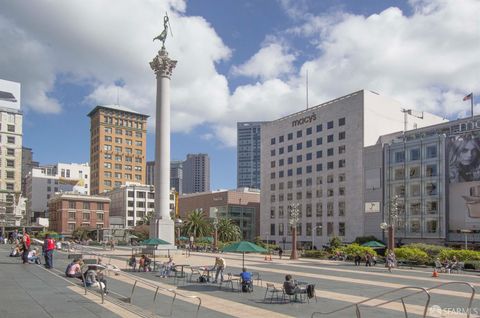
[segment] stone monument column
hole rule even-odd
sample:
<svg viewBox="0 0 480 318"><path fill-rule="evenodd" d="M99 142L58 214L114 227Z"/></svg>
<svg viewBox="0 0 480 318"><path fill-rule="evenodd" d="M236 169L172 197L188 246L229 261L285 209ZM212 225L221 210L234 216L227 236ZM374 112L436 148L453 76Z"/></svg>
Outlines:
<svg viewBox="0 0 480 318"><path fill-rule="evenodd" d="M156 75L157 90L156 91L156 122L155 145L155 169L154 173L155 191L155 213L150 225L150 238L159 238L171 243L171 245L159 245L158 248L163 249L173 249L175 244L174 237L175 227L170 215L169 196L170 198L170 78L176 65L177 61L170 59L164 45L150 64Z"/></svg>

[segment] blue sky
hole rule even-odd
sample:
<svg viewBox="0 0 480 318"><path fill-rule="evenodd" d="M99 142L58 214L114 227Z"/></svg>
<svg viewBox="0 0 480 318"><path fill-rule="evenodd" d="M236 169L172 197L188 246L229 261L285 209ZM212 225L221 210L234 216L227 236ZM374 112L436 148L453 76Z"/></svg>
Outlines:
<svg viewBox="0 0 480 318"><path fill-rule="evenodd" d="M118 97L120 104L154 116L154 76L148 65L160 45L150 40L162 31L162 17L165 11L169 12L174 38L168 38L166 44L171 56L180 60L172 78L172 159L183 159L187 153L209 153L212 164L212 189L236 187L236 121L273 120L304 108L305 70L309 69L310 99L312 105L364 88L370 89L392 97L411 107L432 112L451 119L467 115L470 106L460 100L468 92L478 93L480 62L478 14L480 10L478 1L417 0L401 1L352 0L348 1L282 0L244 1L224 0L178 1L95 1L88 4L83 1L0 1L0 40L3 46L0 61L0 78L22 82L22 108L24 112L24 145L33 148L34 159L42 163L89 161L89 119L86 115L95 105L116 103ZM147 158L152 161L154 152L154 128L152 120L148 128Z"/></svg>

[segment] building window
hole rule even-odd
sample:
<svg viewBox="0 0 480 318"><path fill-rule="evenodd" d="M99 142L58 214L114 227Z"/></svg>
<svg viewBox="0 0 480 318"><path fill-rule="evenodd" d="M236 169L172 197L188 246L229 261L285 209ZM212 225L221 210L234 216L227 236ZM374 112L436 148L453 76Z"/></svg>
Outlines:
<svg viewBox="0 0 480 318"><path fill-rule="evenodd" d="M12 156L16 155L15 154L15 149L9 148L7 148L7 155Z"/></svg>
<svg viewBox="0 0 480 318"><path fill-rule="evenodd" d="M331 170L334 169L334 163L332 162L328 162L327 165L327 170Z"/></svg>
<svg viewBox="0 0 480 318"><path fill-rule="evenodd" d="M344 182L346 180L346 176L345 173L340 173L338 176L338 181L340 182Z"/></svg>
<svg viewBox="0 0 480 318"><path fill-rule="evenodd" d="M288 140L292 140L293 138L293 133L289 133L287 136L287 138Z"/></svg>
<svg viewBox="0 0 480 318"><path fill-rule="evenodd" d="M316 152L316 158L322 158L322 150L320 150Z"/></svg>
<svg viewBox="0 0 480 318"><path fill-rule="evenodd" d="M105 127L104 130L105 133L112 133L112 128L108 127Z"/></svg>
<svg viewBox="0 0 480 318"><path fill-rule="evenodd" d="M280 236L284 235L284 224L282 223L280 223L278 228L278 235Z"/></svg>
<svg viewBox="0 0 480 318"><path fill-rule="evenodd" d="M426 176L429 177L437 176L437 165L435 164L429 164L427 165L426 166Z"/></svg>
<svg viewBox="0 0 480 318"><path fill-rule="evenodd" d="M280 159L278 164L280 165L278 166L284 166L284 159Z"/></svg>
<svg viewBox="0 0 480 318"><path fill-rule="evenodd" d="M312 146L312 140L307 140L306 142L306 146L307 148L311 148Z"/></svg>
<svg viewBox="0 0 480 318"><path fill-rule="evenodd" d="M120 155L116 155L115 157L115 161L122 161L122 156Z"/></svg>
<svg viewBox="0 0 480 318"><path fill-rule="evenodd" d="M427 201L426 204L426 213L429 214L437 214L438 212L438 202L436 201Z"/></svg>
<svg viewBox="0 0 480 318"><path fill-rule="evenodd" d="M306 159L307 161L312 160L312 153L307 153L306 155Z"/></svg>
<svg viewBox="0 0 480 318"><path fill-rule="evenodd" d="M276 138L275 140L275 138L271 138L271 145L275 145Z"/></svg>
<svg viewBox="0 0 480 318"><path fill-rule="evenodd" d="M344 140L346 137L346 133L344 132L340 132L339 135L339 140Z"/></svg>
<svg viewBox="0 0 480 318"><path fill-rule="evenodd" d="M318 124L316 127L316 132L321 132L322 130L322 124Z"/></svg>
<svg viewBox="0 0 480 318"><path fill-rule="evenodd" d="M306 135L311 135L312 133L312 127L308 127L306 130Z"/></svg>
<svg viewBox="0 0 480 318"><path fill-rule="evenodd" d="M15 167L15 160L9 159L7 159L6 164L7 162L7 167Z"/></svg>
<svg viewBox="0 0 480 318"><path fill-rule="evenodd" d="M316 165L316 171L322 171L323 169L323 167L321 163L317 164Z"/></svg>
<svg viewBox="0 0 480 318"><path fill-rule="evenodd" d="M293 157L289 157L288 159L287 157L287 162L289 165L293 163Z"/></svg>
<svg viewBox="0 0 480 318"><path fill-rule="evenodd" d="M312 236L312 224L310 223L306 223L306 231L305 235L308 236Z"/></svg>
<svg viewBox="0 0 480 318"><path fill-rule="evenodd" d="M340 159L338 162L338 167L340 168L344 168L346 166L346 162L345 159Z"/></svg>
<svg viewBox="0 0 480 318"><path fill-rule="evenodd" d="M115 178L117 179L121 179L122 177L122 173L116 172L115 173Z"/></svg>
<svg viewBox="0 0 480 318"><path fill-rule="evenodd" d="M284 154L284 147L280 147L279 150L279 154L281 154L279 155Z"/></svg>
<svg viewBox="0 0 480 318"><path fill-rule="evenodd" d="M312 167L313 166L309 165L307 166L306 167L306 173L311 173L312 171Z"/></svg>
<svg viewBox="0 0 480 318"><path fill-rule="evenodd" d="M104 139L105 142L111 142L112 141L112 137L110 136L105 136Z"/></svg>
<svg viewBox="0 0 480 318"><path fill-rule="evenodd" d="M83 215L82 220L85 221L89 221L90 219L90 213L83 213Z"/></svg>
<svg viewBox="0 0 480 318"><path fill-rule="evenodd" d="M345 236L345 223L343 222L339 222L339 236Z"/></svg>
<svg viewBox="0 0 480 318"><path fill-rule="evenodd" d="M109 160L113 159L112 158L112 154L104 154L104 159Z"/></svg>
<svg viewBox="0 0 480 318"><path fill-rule="evenodd" d="M273 206L270 211L270 217L271 219L275 219L275 209Z"/></svg>
<svg viewBox="0 0 480 318"><path fill-rule="evenodd" d="M76 209L76 202L74 201L69 201L69 208L72 209Z"/></svg>
<svg viewBox="0 0 480 318"><path fill-rule="evenodd" d="M438 224L437 220L428 220L426 223L426 227L427 233L429 233L433 234L438 232Z"/></svg>
<svg viewBox="0 0 480 318"><path fill-rule="evenodd" d="M344 126L345 124L345 117L341 118L339 118L338 122L339 120L339 126Z"/></svg>
<svg viewBox="0 0 480 318"><path fill-rule="evenodd" d="M288 169L287 172L287 176L292 176L293 174L293 170L292 169Z"/></svg>
<svg viewBox="0 0 480 318"><path fill-rule="evenodd" d="M301 188L303 183L302 179L297 179L296 182L296 186L297 188Z"/></svg>
<svg viewBox="0 0 480 318"><path fill-rule="evenodd" d="M120 153L122 152L122 147L118 146L115 146L115 152Z"/></svg>
<svg viewBox="0 0 480 318"><path fill-rule="evenodd" d="M297 155L296 160L297 164L298 163L302 162L302 155Z"/></svg>
<svg viewBox="0 0 480 318"><path fill-rule="evenodd" d="M107 151L111 151L112 149L112 145L104 145L104 150Z"/></svg>
<svg viewBox="0 0 480 318"><path fill-rule="evenodd" d="M73 221L76 219L76 213L74 212L68 212L68 220L70 221L74 220Z"/></svg>
<svg viewBox="0 0 480 318"><path fill-rule="evenodd" d="M296 136L297 138L301 138L302 136L302 132L300 129L298 132L297 130Z"/></svg>
<svg viewBox="0 0 480 318"><path fill-rule="evenodd" d="M316 140L316 145L322 145L322 137L318 137Z"/></svg>
<svg viewBox="0 0 480 318"><path fill-rule="evenodd" d="M333 148L329 148L328 150L327 148L327 156L333 156L334 154L334 149Z"/></svg>
<svg viewBox="0 0 480 318"><path fill-rule="evenodd" d="M426 146L426 156L428 159L432 158L436 158L437 156L437 147L436 145Z"/></svg>
<svg viewBox="0 0 480 318"><path fill-rule="evenodd" d="M112 183L111 184L111 180L104 180L104 185L110 187Z"/></svg>
<svg viewBox="0 0 480 318"><path fill-rule="evenodd" d="M436 182L427 182L426 185L426 191L427 195L438 195L437 188Z"/></svg>
<svg viewBox="0 0 480 318"><path fill-rule="evenodd" d="M297 200L301 200L302 198L302 192L297 192L296 194L296 198Z"/></svg>
<svg viewBox="0 0 480 318"><path fill-rule="evenodd" d="M298 175L302 175L302 167L298 167L296 170L296 174Z"/></svg>
<svg viewBox="0 0 480 318"><path fill-rule="evenodd" d="M321 202L317 202L316 205L316 217L322 217L323 213L323 206Z"/></svg>
<svg viewBox="0 0 480 318"><path fill-rule="evenodd" d="M327 202L327 215L328 217L332 217L334 212L334 207L333 202Z"/></svg>
<svg viewBox="0 0 480 318"><path fill-rule="evenodd" d="M340 196L344 196L345 194L345 187L339 187L339 194Z"/></svg>
<svg viewBox="0 0 480 318"><path fill-rule="evenodd" d="M112 173L109 171L105 171L104 173L104 177L109 178L113 177L112 176Z"/></svg>
<svg viewBox="0 0 480 318"><path fill-rule="evenodd" d="M333 222L327 222L327 235L329 236L333 236L334 233Z"/></svg>
<svg viewBox="0 0 480 318"><path fill-rule="evenodd" d="M293 145L289 145L288 147L287 145L287 152L292 152L293 150Z"/></svg>
<svg viewBox="0 0 480 318"><path fill-rule="evenodd" d="M14 179L15 177L15 172L13 171L6 171L6 178L9 179Z"/></svg>
<svg viewBox="0 0 480 318"><path fill-rule="evenodd" d="M121 170L122 168L122 164L120 164L116 163L115 166L116 171L117 170Z"/></svg>
<svg viewBox="0 0 480 318"><path fill-rule="evenodd" d="M73 231L75 230L75 223L68 223L68 231L72 232Z"/></svg>
<svg viewBox="0 0 480 318"><path fill-rule="evenodd" d="M279 136L279 143L284 142L284 136L282 135L283 136Z"/></svg>
<svg viewBox="0 0 480 318"><path fill-rule="evenodd" d="M275 149L272 149L271 152L271 156L275 156Z"/></svg>
<svg viewBox="0 0 480 318"><path fill-rule="evenodd" d="M318 176L316 179L316 184L319 185L323 184L323 180L322 176Z"/></svg>
<svg viewBox="0 0 480 318"><path fill-rule="evenodd" d="M403 168L398 168L394 170L394 180L404 180L405 176L405 169Z"/></svg>
<svg viewBox="0 0 480 318"><path fill-rule="evenodd" d="M275 179L276 173L275 172L271 172L271 176L270 177L271 179Z"/></svg>
<svg viewBox="0 0 480 318"><path fill-rule="evenodd" d="M416 149L411 149L410 152L410 161L412 161L419 160L420 158L420 149L418 148L414 148Z"/></svg>
<svg viewBox="0 0 480 318"><path fill-rule="evenodd" d="M334 195L334 190L332 189L327 189L327 197L333 197Z"/></svg>
<svg viewBox="0 0 480 318"><path fill-rule="evenodd" d="M15 144L15 137L13 136L7 136L7 143L10 144Z"/></svg>
<svg viewBox="0 0 480 318"><path fill-rule="evenodd" d="M413 166L415 167L410 167L410 169L409 173L410 179L415 179L420 177L420 166Z"/></svg>
<svg viewBox="0 0 480 318"><path fill-rule="evenodd" d="M297 150L301 150L302 148L302 143L297 143L296 148Z"/></svg>
<svg viewBox="0 0 480 318"><path fill-rule="evenodd" d="M137 181L141 181L142 179L142 175L140 175L136 174L135 177L136 182Z"/></svg>
<svg viewBox="0 0 480 318"><path fill-rule="evenodd" d="M135 145L138 146L142 146L142 141L135 141Z"/></svg>
<svg viewBox="0 0 480 318"><path fill-rule="evenodd" d="M327 142L329 143L334 141L334 135L332 134L333 135L328 135L327 138Z"/></svg>
<svg viewBox="0 0 480 318"><path fill-rule="evenodd" d="M420 233L420 221L418 220L412 220L410 223L410 232L413 233Z"/></svg>
<svg viewBox="0 0 480 318"><path fill-rule="evenodd" d="M283 178L284 176L284 171L282 170L283 171L279 171L279 178Z"/></svg>
<svg viewBox="0 0 480 318"><path fill-rule="evenodd" d="M338 153L340 154L344 154L346 151L346 146L344 145L340 146L338 148Z"/></svg>
<svg viewBox="0 0 480 318"><path fill-rule="evenodd" d="M341 201L339 202L338 203L338 208L339 216L345 216L345 202Z"/></svg>
<svg viewBox="0 0 480 318"><path fill-rule="evenodd" d="M405 155L404 151L396 151L394 155L395 157L395 163L403 163L405 160Z"/></svg>

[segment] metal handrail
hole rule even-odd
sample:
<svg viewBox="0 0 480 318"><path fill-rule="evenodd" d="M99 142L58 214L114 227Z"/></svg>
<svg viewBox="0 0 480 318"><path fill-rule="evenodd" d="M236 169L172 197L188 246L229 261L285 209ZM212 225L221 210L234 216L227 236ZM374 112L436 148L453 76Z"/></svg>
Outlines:
<svg viewBox="0 0 480 318"><path fill-rule="evenodd" d="M88 291L86 283L85 274L82 270L82 279L84 287L85 293L86 296L88 292ZM104 304L104 289L103 291L100 281L99 283L99 287L101 298L101 303ZM96 265L104 270L106 269L105 267L100 265L101 266Z"/></svg>
<svg viewBox="0 0 480 318"><path fill-rule="evenodd" d="M134 280L134 282L131 293L131 297L129 299L131 304L133 297L134 293L138 282L140 282L156 289L153 300L153 304L154 308L155 308L155 304L159 289L168 292L173 293L172 303L171 303L169 316L173 316L173 306L176 299L177 295L186 298L192 299L196 299L199 301L196 312L195 317L199 317L198 316L199 311L202 304L202 301L200 297L195 295L187 295L182 293L177 290L162 287L148 280L143 279L139 277L122 271L121 274ZM152 312L152 314L155 314L155 309Z"/></svg>
<svg viewBox="0 0 480 318"><path fill-rule="evenodd" d="M389 303L396 302L400 300L402 304L406 318L408 318L408 315L404 301L405 298L424 292L427 296L427 300L425 304L423 316L425 318L427 313L428 306L430 302L431 296L429 292L426 288L413 286L406 286L394 290L388 291L373 297L364 300L353 304L348 305L332 311L328 312L313 312L310 317L312 318L316 315L328 315L351 308L355 308L357 318L361 318L360 304L361 305L365 303L379 298L389 294L395 293L401 290L408 289L414 289L421 290L414 293L404 296L399 297L391 300L386 301L376 305L370 307L374 308L385 305Z"/></svg>
<svg viewBox="0 0 480 318"><path fill-rule="evenodd" d="M438 289L447 285L452 285L456 284L465 285L471 288L472 291L469 302L468 303L467 314L467 318L469 318L471 313L471 310L476 291L475 292L475 287L471 284L467 282L455 281L453 282L445 282L427 289L429 291L436 289Z"/></svg>

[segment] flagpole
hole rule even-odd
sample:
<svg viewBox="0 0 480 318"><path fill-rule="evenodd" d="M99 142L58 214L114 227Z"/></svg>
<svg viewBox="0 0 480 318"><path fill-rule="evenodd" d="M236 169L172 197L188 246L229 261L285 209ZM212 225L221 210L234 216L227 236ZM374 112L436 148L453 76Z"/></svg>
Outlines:
<svg viewBox="0 0 480 318"><path fill-rule="evenodd" d="M471 102L471 109L472 119L474 115L473 111L474 99L473 91L471 94L471 100L470 98Z"/></svg>

